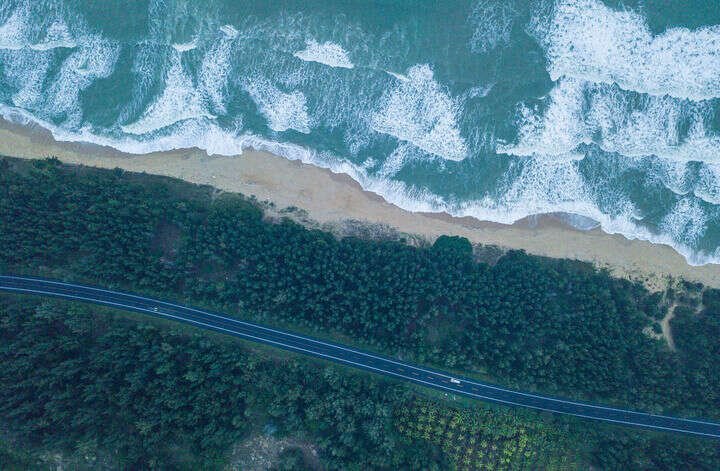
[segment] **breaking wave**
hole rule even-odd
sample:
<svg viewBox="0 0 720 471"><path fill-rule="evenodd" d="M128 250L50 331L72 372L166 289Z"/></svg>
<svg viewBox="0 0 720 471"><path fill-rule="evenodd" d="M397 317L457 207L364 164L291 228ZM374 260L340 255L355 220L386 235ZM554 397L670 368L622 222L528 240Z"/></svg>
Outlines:
<svg viewBox="0 0 720 471"><path fill-rule="evenodd" d="M662 96L667 94L679 98L701 100L720 97L720 25L707 26L694 30L678 27L669 29L658 35L653 35L644 17L640 14L631 10L617 10L609 7L599 0L558 0L554 6L551 22L547 24L540 19L529 30L538 40L543 47L549 63L550 76L554 81L564 76L597 82L616 83L623 89Z"/></svg>
<svg viewBox="0 0 720 471"><path fill-rule="evenodd" d="M450 96L434 79L432 69L427 65L413 66L406 73L407 80L400 80L398 84L383 95L379 110L372 120L372 127L375 131L391 135L400 140L409 142L425 151L443 158L453 160L463 160L467 154L467 147L458 127L457 118L461 110L461 103Z"/></svg>
<svg viewBox="0 0 720 471"><path fill-rule="evenodd" d="M711 102L690 102L666 96L661 97L628 92L613 84L595 83L573 78L562 78L547 96L533 104L521 104L518 111L519 140L512 144L504 144L499 147L500 152L527 156L535 154L558 155L567 154L582 144L596 143L604 150L630 156L654 155L661 158L685 161L720 162L720 136L713 126L715 111Z"/></svg>
<svg viewBox="0 0 720 471"><path fill-rule="evenodd" d="M306 49L295 53L294 56L305 61L320 63L331 67L335 67L353 69L354 65L349 58L347 53L340 45L330 42L326 42L321 44L313 40L309 40L306 44Z"/></svg>
<svg viewBox="0 0 720 471"><path fill-rule="evenodd" d="M536 214L561 213L564 222L585 230L599 225L606 232L671 245L694 264L720 263L720 29L712 23L692 29L671 25L662 32L652 32L641 11L613 8L598 0L460 0L451 10L411 9L390 2L384 3L383 21L368 21L376 7L345 2L330 13L319 0L308 0L309 9L245 2L242 9L223 2L150 1L150 7L127 4L114 13L96 8L92 2L19 0L0 4L0 113L12 121L37 124L50 130L57 140L91 142L135 154L198 147L211 154L236 155L250 147L348 174L364 188L409 211L440 212L509 224Z"/></svg>

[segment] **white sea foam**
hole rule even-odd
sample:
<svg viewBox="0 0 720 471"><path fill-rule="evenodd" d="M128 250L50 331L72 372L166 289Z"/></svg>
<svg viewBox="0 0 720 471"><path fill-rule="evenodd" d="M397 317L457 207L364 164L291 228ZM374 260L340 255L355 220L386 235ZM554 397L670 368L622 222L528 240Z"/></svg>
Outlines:
<svg viewBox="0 0 720 471"><path fill-rule="evenodd" d="M427 64L410 67L407 73L408 80L399 82L391 89L384 94L380 101L379 111L372 117L370 125L373 130L390 135L400 140L407 141L427 152L449 160L463 160L467 155L467 146L458 128L457 119L461 112L461 105L459 101L449 96L448 92L434 80L432 69Z"/></svg>
<svg viewBox="0 0 720 471"><path fill-rule="evenodd" d="M112 73L121 48L117 42L105 39L99 35L87 33L87 28L82 18L62 17L70 13L50 7L45 15L38 16L35 2L26 1L10 5L11 11L5 11L7 20L0 27L0 49L5 57L3 61L3 73L8 83L17 89L11 98L13 104L33 110L42 116L49 116L56 120L64 121L67 126L77 126L82 120L82 111L80 105L80 93L98 79L107 77ZM56 55L52 50L57 48L72 48L68 56ZM55 72L49 77L51 63ZM62 57L62 64L56 61ZM73 24L72 33L69 23ZM3 4L0 9L7 8Z"/></svg>
<svg viewBox="0 0 720 471"><path fill-rule="evenodd" d="M699 177L693 190L694 195L703 200L711 204L720 205L720 164L706 164L708 163L702 165L699 171Z"/></svg>
<svg viewBox="0 0 720 471"><path fill-rule="evenodd" d="M184 43L173 43L172 46L175 50L181 53L184 52L196 49L198 41L196 37L194 39L188 42Z"/></svg>
<svg viewBox="0 0 720 471"><path fill-rule="evenodd" d="M172 51L171 64L165 76L165 85L162 93L145 111L139 119L131 123L121 126L122 130L127 133L142 134L153 132L178 122L194 118L213 118L204 105L200 94L193 85L191 79L183 67L180 52Z"/></svg>
<svg viewBox="0 0 720 471"><path fill-rule="evenodd" d="M495 83L491 83L485 86L478 86L470 88L465 94L468 99L477 98L482 98L486 97L495 85Z"/></svg>
<svg viewBox="0 0 720 471"><path fill-rule="evenodd" d="M224 26L220 27L220 31L229 38L233 39L237 37L239 33L237 29L231 25L222 25Z"/></svg>
<svg viewBox="0 0 720 471"><path fill-rule="evenodd" d="M86 142L114 148L122 152L139 155L148 153L190 148L200 148L207 151L211 155L236 155L242 152L242 149L248 147L241 138L235 138L233 134L220 128L213 119L201 118L183 121L162 129L155 133L142 135L130 134L119 136L102 135L98 134L89 126L84 126L78 129L68 129L39 118L22 109L0 105L0 114L9 121L24 124L35 124L49 130L56 140L68 142Z"/></svg>
<svg viewBox="0 0 720 471"><path fill-rule="evenodd" d="M292 145L272 143L259 139L250 146L328 169L336 173L346 173L359 182L363 189L382 195L389 202L409 211L422 212L446 212L459 217L470 216L480 219L510 224L535 214L565 213L563 220L580 228L589 229L600 226L604 232L623 235L630 239L638 239L674 247L692 265L703 265L709 263L720 263L720 250L710 253L696 250L690 247L689 233L667 221L670 233L658 232L638 223L637 211L633 204L622 195L612 195L616 202L610 214L602 210L594 200L598 198L582 179L575 161L555 162L550 158L546 159L525 161L519 174L521 182L516 182L517 172L508 173L499 199L486 198L476 201L469 201L453 204L426 189L407 185L403 182L369 174L367 165L355 165L343 159L318 153ZM677 223L690 230L689 217L679 218ZM675 213L682 214L683 208L678 206ZM695 222L702 222L696 217Z"/></svg>
<svg viewBox="0 0 720 471"><path fill-rule="evenodd" d="M57 48L72 48L78 46L65 20L59 17L52 19L44 18L39 21L33 14L30 8L30 4L26 3L14 9L6 21L0 27L0 49L6 49L15 50L28 48L42 51Z"/></svg>
<svg viewBox="0 0 720 471"><path fill-rule="evenodd" d="M545 49L551 78L557 80L563 76L574 77L597 82L616 83L624 89L661 96L668 94L675 97L699 100L720 97L720 25L691 30L684 28L671 28L659 35L653 36L643 16L631 10L614 10L599 0L557 0L551 19L536 18L531 32Z"/></svg>
<svg viewBox="0 0 720 471"><path fill-rule="evenodd" d="M306 43L306 49L301 51L295 52L294 56L304 61L315 62L334 67L353 69L354 65L350 59L347 52L340 45L330 42L319 43L314 40L308 40Z"/></svg>
<svg viewBox="0 0 720 471"><path fill-rule="evenodd" d="M584 90L583 84L576 80L570 79L562 81L555 87L551 91L545 99L547 103L545 109L531 108L525 104L521 104L518 113L517 125L519 137L517 142L513 144L500 144L497 152L522 156L543 155L558 156L572 152L579 144L591 142L592 138L583 116Z"/></svg>
<svg viewBox="0 0 720 471"><path fill-rule="evenodd" d="M3 65L4 82L17 90L11 97L12 103L16 106L29 109L36 109L41 106L40 101L42 97L42 87L51 65L51 54L22 49L14 50L0 50L0 61Z"/></svg>
<svg viewBox="0 0 720 471"><path fill-rule="evenodd" d="M578 79L565 78L559 81L544 100L544 106L520 105L518 119L519 138L515 143L498 145L498 152L524 156L539 154L562 155L572 151L579 145L594 142L607 152L615 152L628 156L642 156L651 155L679 161L720 162L720 137L712 129L712 108L709 102L692 103L667 96L661 97L642 95L625 91L614 85L589 83Z"/></svg>
<svg viewBox="0 0 720 471"><path fill-rule="evenodd" d="M671 160L660 160L654 163L660 178L662 181L662 185L669 189L674 193L678 195L687 195L691 190L692 180L687 162L683 162Z"/></svg>
<svg viewBox="0 0 720 471"><path fill-rule="evenodd" d="M704 234L707 228L708 216L696 200L688 198L683 198L677 202L673 208L663 219L660 225L661 230L665 233L670 235L673 239L688 245L695 245Z"/></svg>
<svg viewBox="0 0 720 471"><path fill-rule="evenodd" d="M509 42L514 22L515 14L513 0L479 0L473 9L468 20L473 27L473 34L470 40L470 48L472 52L479 53L485 53L490 51L501 44Z"/></svg>
<svg viewBox="0 0 720 471"><path fill-rule="evenodd" d="M708 253L692 248L705 231L707 217L696 202L688 199L681 200L665 218L658 230L653 230L638 221L638 211L626 197L618 193L610 196L614 202L612 208L601 208L597 202L599 198L578 173L577 163L569 161L557 163L549 159L532 159L516 163L522 168L519 172L511 170L506 175L496 198L487 197L477 201L467 201L447 211L457 216L466 216L509 224L535 214L564 213L566 222L572 223L574 217L579 216L586 229L595 227L590 221L596 221L604 232L622 235L629 239L638 239L672 246L692 265L701 265L709 263L720 263L720 250Z"/></svg>
<svg viewBox="0 0 720 471"><path fill-rule="evenodd" d="M247 81L244 87L256 104L260 113L266 118L269 127L278 133L292 129L306 134L310 132L311 124L307 108L306 99L303 93L299 91L288 93L282 91L264 79L259 78Z"/></svg>
<svg viewBox="0 0 720 471"><path fill-rule="evenodd" d="M400 143L390 155L385 160L377 173L378 177L389 178L394 176L409 162L418 158L418 149L407 143Z"/></svg>
<svg viewBox="0 0 720 471"><path fill-rule="evenodd" d="M85 38L83 46L75 49L73 53L64 60L52 83L43 91L42 108L41 112L52 116L64 118L66 125L71 126L78 126L82 119L82 112L80 104L80 93L91 85L95 80L108 77L112 73L119 54L120 48L118 44L95 36Z"/></svg>
<svg viewBox="0 0 720 471"><path fill-rule="evenodd" d="M46 50L56 48L72 48L77 46L77 45L70 32L67 24L61 20L55 20L50 26L46 32L45 37L40 42L29 45L30 48L38 50Z"/></svg>
<svg viewBox="0 0 720 471"><path fill-rule="evenodd" d="M225 91L227 86L228 78L232 68L231 56L234 39L224 36L216 41L205 54L202 61L198 75L198 81L200 90L213 107L216 112L222 114L226 113L225 104Z"/></svg>
<svg viewBox="0 0 720 471"><path fill-rule="evenodd" d="M708 102L693 103L666 96L640 96L620 90L618 87L601 84L587 87L586 97L589 98L588 111L585 121L589 126L591 131L602 136L600 143L605 150L631 156L652 155L679 161L691 161L716 162L720 161L720 137L713 130L712 122L713 116L712 105Z"/></svg>
<svg viewBox="0 0 720 471"><path fill-rule="evenodd" d="M584 180L579 171L576 162L572 161L559 162L539 159L532 159L521 163L522 169L518 175L511 171L506 177L506 181L501 184L502 191L495 205L504 206L509 210L514 208L523 212L510 217L506 222L513 222L527 215L561 211L568 212L577 212L579 202L588 202L592 200L586 188ZM586 215L590 211L586 209L582 214Z"/></svg>
<svg viewBox="0 0 720 471"><path fill-rule="evenodd" d="M410 80L407 76L402 74L389 71L384 71L388 74L401 81L405 81L406 82Z"/></svg>
<svg viewBox="0 0 720 471"><path fill-rule="evenodd" d="M639 98L615 87L561 79L543 107L525 106L521 137L515 147L533 158L517 158L495 196L463 203L393 179L407 163L430 153L458 161L466 155L468 141L476 148L472 135L461 137L457 122L462 111L459 98L452 98L447 89L436 82L429 66L415 66L404 75L396 74L374 114L359 125L373 127L400 140L392 154L380 165L369 157L360 165L335 155L316 152L293 144L272 142L255 135L241 134L242 118L238 114L234 131L222 128L211 114L225 110L227 74L232 68L233 46L241 42L235 29L227 26L205 52L193 78L188 59L200 58L198 51L180 58L191 42L168 50L173 55L163 78L165 86L137 122L128 125L123 135L118 128L102 131L82 124L79 93L94 81L112 73L120 46L112 42L78 36L76 51L45 51L45 45L61 44L63 28L57 25L57 33L43 31L32 36L21 34L14 50L0 51L13 59L3 62L3 78L16 90L12 103L46 119L31 118L51 131L58 140L93 142L136 154L197 146L212 154L236 155L249 146L351 175L365 189L382 195L389 201L411 211L441 211L509 223L536 213L566 211L571 224L582 225L590 219L599 221L605 231L672 245L692 263L720 261L719 254L694 253L689 247L700 240L708 222L705 202L693 200L693 195L713 204L720 204L720 164L710 163L717 152L716 138L709 124L708 104L684 104L669 97ZM578 143L596 141L604 148L640 155L651 152L673 156L662 175L666 185L679 194L687 194L664 219L661 234L639 223L638 210L621 195L611 195L616 207L601 203L595 186L580 174L582 153L575 151ZM275 82L256 80L246 87L272 129L309 131L312 126L305 97L295 85L274 78ZM49 77L49 59L66 61ZM699 155L706 163L685 165L689 155ZM138 80L152 82L146 89L156 89L152 71ZM483 89L470 89L465 96L482 96ZM60 126L52 125L65 115L72 117ZM145 66L151 69L157 64L154 56ZM328 67L313 68L336 74ZM370 132L371 140L380 136Z"/></svg>
<svg viewBox="0 0 720 471"><path fill-rule="evenodd" d="M27 46L28 42L26 35L28 19L28 13L26 9L22 8L16 8L6 21L0 27L0 48L5 49L17 50Z"/></svg>

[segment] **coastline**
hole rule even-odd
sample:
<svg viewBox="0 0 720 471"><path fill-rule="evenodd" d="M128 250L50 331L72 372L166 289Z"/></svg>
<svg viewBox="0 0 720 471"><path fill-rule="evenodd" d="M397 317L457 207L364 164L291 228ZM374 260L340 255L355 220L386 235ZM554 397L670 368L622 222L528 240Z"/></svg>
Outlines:
<svg viewBox="0 0 720 471"><path fill-rule="evenodd" d="M387 202L380 196L365 190L349 176L262 151L246 150L238 156L209 156L205 151L195 148L137 155L129 154L94 144L57 142L49 131L37 126L24 126L0 119L0 155L30 159L53 156L66 163L106 168L120 167L124 170L175 177L192 183L210 185L224 191L235 192L273 202L279 208L294 206L306 211L309 218L321 224L339 222L349 219L388 225L403 233L416 234L431 241L443 234L467 237L471 242L523 250L535 255L583 260L610 270L614 275L642 281L651 289L663 289L671 278L682 278L720 288L720 265L691 266L670 246L639 240L630 240L619 234L608 234L598 228L587 231L575 229L550 216L533 218L534 223L524 220L508 225L482 221L469 217L458 218L445 213L424 213L407 211Z"/></svg>

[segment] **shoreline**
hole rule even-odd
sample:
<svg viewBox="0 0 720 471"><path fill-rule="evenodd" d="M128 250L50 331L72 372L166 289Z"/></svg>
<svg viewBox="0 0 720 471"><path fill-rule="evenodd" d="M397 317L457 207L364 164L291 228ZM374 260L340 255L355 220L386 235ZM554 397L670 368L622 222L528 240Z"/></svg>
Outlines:
<svg viewBox="0 0 720 471"><path fill-rule="evenodd" d="M494 245L507 249L522 249L531 254L557 258L567 258L590 262L601 268L608 268L614 275L641 281L652 289L665 289L670 278L682 278L720 288L720 265L691 266L672 247L603 232L600 228L582 231L557 220L553 215L534 216L509 225L440 213L409 212L389 203L382 196L365 190L349 176L265 152L247 149L238 156L211 156L197 148L183 149L137 155L124 153L112 148L89 143L57 142L48 130L35 125L27 126L0 119L0 154L27 159L36 159L54 156L63 162L104 168L114 168L178 178L192 183L209 185L225 191L240 193L273 202L279 209L294 206L307 212L308 218L322 224L351 220L388 225L403 233L418 235L432 241L441 234L465 236L474 244Z"/></svg>

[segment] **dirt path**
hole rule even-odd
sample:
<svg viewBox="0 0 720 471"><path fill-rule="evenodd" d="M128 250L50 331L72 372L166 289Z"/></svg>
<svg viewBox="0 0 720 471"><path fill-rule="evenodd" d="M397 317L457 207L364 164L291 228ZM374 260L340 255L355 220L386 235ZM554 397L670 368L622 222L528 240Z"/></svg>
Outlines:
<svg viewBox="0 0 720 471"><path fill-rule="evenodd" d="M662 331L662 335L665 339L669 347L673 351L677 351L672 334L670 326L670 322L674 317L674 311L677 304L675 301L668 309L668 311L660 323Z"/></svg>

